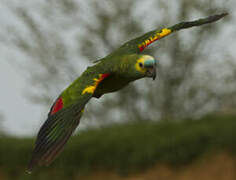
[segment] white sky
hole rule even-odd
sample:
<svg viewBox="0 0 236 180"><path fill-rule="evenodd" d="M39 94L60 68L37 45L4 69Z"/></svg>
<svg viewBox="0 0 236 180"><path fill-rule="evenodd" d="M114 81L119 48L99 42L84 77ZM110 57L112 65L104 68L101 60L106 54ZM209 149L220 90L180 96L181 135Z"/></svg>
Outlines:
<svg viewBox="0 0 236 180"><path fill-rule="evenodd" d="M21 75L19 75L11 65L7 62L1 59L0 62L0 84L1 82L0 91L0 97L1 101L0 106L0 110L4 115L3 127L4 131L13 135L31 135L35 133L36 129L38 129L38 124L41 117L42 111L42 107L30 104L27 100L23 95L23 89L28 86L29 86Z"/></svg>
<svg viewBox="0 0 236 180"><path fill-rule="evenodd" d="M21 74L19 69L18 71L16 66L12 66L12 62L9 60L22 60L23 62L23 57L15 51L11 51L7 45L5 47L3 43L0 43L0 97L1 102L0 105L0 112L4 117L4 121L2 122L0 127L2 127L4 132L6 132L11 135L22 136L26 136L34 134L38 131L39 124L41 123L43 108L39 106L31 104L25 97L24 90L31 85L26 81L22 73ZM0 35L0 42L4 39L11 38L4 31L5 27L12 24L19 23L13 15L9 11L5 5L3 0L0 4L0 20L1 24Z"/></svg>
<svg viewBox="0 0 236 180"><path fill-rule="evenodd" d="M36 134L41 123L43 118L47 116L45 113L45 109L38 105L32 104L27 100L24 93L26 88L30 86L29 82L25 80L25 79L20 71L17 71L17 67L12 67L11 62L7 62L5 58L7 53L11 53L11 51L6 52L6 47L0 46L0 52L1 56L0 61L0 101L1 99L0 108L0 113L3 113L4 117L4 121L2 122L3 130L8 133L12 135L21 136L26 136ZM7 8L1 5L4 4L0 2L0 19L1 25L12 23L17 23L15 19L9 13L6 9ZM17 54L10 54L11 58L17 58L15 59L22 58ZM2 31L0 28L0 42L1 40Z"/></svg>

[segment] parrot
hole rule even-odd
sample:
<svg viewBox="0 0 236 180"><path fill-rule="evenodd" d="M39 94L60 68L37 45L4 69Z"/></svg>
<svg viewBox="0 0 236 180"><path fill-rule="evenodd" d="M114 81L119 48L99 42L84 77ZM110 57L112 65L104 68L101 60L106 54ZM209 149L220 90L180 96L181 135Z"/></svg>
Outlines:
<svg viewBox="0 0 236 180"><path fill-rule="evenodd" d="M91 98L99 98L105 94L114 92L119 90L126 86L130 83L134 81L145 77L155 79L156 77L156 67L157 61L153 56L142 53L144 49L154 42L167 36L174 32L184 29L215 22L229 14L227 13L223 13L192 21L187 21L165 28L156 29L129 41L125 43L120 47L105 57L94 62L94 65L90 66L60 94L53 104L49 112L46 120L41 127L38 133L32 155L26 171L30 174L34 168L40 166L48 166L62 151L69 138L78 126L85 107Z"/></svg>

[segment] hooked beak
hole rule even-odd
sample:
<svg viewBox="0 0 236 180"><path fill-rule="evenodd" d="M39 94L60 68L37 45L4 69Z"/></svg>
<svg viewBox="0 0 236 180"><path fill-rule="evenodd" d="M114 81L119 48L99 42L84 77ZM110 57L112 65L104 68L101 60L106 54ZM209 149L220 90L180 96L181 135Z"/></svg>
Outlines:
<svg viewBox="0 0 236 180"><path fill-rule="evenodd" d="M148 60L144 62L144 66L146 69L146 76L148 77L152 77L154 81L156 77L156 60L154 59L150 59L152 60Z"/></svg>
<svg viewBox="0 0 236 180"><path fill-rule="evenodd" d="M152 66L154 67L149 67L146 72L146 76L148 77L152 77L154 81L156 77L156 66Z"/></svg>

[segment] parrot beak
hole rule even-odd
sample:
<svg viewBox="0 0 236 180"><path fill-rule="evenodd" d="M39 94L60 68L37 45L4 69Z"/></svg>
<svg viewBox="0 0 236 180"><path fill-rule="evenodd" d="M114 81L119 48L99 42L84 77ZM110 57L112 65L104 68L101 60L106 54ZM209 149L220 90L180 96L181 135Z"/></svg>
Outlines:
<svg viewBox="0 0 236 180"><path fill-rule="evenodd" d="M152 60L148 60L144 62L144 66L146 69L146 76L148 77L152 77L154 81L156 77L156 60L154 59L150 59Z"/></svg>
<svg viewBox="0 0 236 180"><path fill-rule="evenodd" d="M153 77L152 75L153 80L157 79L156 78L156 67L154 67Z"/></svg>
<svg viewBox="0 0 236 180"><path fill-rule="evenodd" d="M154 66L149 68L148 68L146 72L146 76L148 77L152 77L154 81L156 77L156 66Z"/></svg>

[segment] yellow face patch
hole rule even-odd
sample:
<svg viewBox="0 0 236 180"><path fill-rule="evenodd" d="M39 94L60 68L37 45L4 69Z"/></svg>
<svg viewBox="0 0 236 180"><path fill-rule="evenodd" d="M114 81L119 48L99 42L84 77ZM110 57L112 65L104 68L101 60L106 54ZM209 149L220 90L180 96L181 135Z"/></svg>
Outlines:
<svg viewBox="0 0 236 180"><path fill-rule="evenodd" d="M139 59L138 59L135 65L135 69L143 74L146 72L146 68L144 68L144 64L145 60L149 59L153 59L154 58L148 55L144 55ZM142 65L142 67L140 67L140 62Z"/></svg>
<svg viewBox="0 0 236 180"><path fill-rule="evenodd" d="M139 59L138 60L135 65L135 69L140 72L143 73L145 73L146 70L144 68L140 67L139 63L140 65L140 63L144 64L144 60L145 61L143 57Z"/></svg>
<svg viewBox="0 0 236 180"><path fill-rule="evenodd" d="M94 83L93 85L87 87L83 90L82 95L86 93L90 93L93 94L100 82L105 79L105 78L109 76L109 74L99 74L99 76L100 77L96 78L93 79Z"/></svg>
<svg viewBox="0 0 236 180"><path fill-rule="evenodd" d="M155 41L164 37L168 35L172 32L170 29L165 28L160 31L162 32L158 32L153 36L151 36L140 44L139 43L138 47L140 50L141 51L145 50L143 49L145 48L149 45Z"/></svg>

